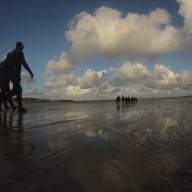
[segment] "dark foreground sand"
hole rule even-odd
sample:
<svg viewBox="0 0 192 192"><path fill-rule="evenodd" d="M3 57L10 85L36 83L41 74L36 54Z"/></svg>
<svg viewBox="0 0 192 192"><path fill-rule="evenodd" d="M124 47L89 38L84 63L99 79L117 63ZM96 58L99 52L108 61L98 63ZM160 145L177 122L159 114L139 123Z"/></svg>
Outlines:
<svg viewBox="0 0 192 192"><path fill-rule="evenodd" d="M177 98L179 99L144 100L140 100L137 105L123 106L118 106L113 102L54 103L26 104L29 112L24 114L9 111L5 112L0 112L0 192L10 192L14 191L25 192L57 192L61 191L72 192L98 192L103 191L108 192L192 192L192 98Z"/></svg>

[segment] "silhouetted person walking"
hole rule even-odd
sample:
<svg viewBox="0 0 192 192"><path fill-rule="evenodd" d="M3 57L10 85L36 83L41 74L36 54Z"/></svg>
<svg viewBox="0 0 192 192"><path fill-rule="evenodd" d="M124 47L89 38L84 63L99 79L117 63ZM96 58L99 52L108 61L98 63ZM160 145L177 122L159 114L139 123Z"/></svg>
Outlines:
<svg viewBox="0 0 192 192"><path fill-rule="evenodd" d="M116 98L116 103L119 103L120 102L120 98L119 94Z"/></svg>
<svg viewBox="0 0 192 192"><path fill-rule="evenodd" d="M22 88L20 83L21 79L21 71L22 65L28 71L31 76L31 78L33 78L33 74L25 59L23 52L24 46L22 42L17 42L16 44L16 48L12 51L8 53L7 58L7 63L8 77L11 82L12 82L13 86L9 96L11 97L15 95L16 95L18 104L18 111L21 112L25 112L27 111L24 107L23 109L22 100Z"/></svg>
<svg viewBox="0 0 192 192"><path fill-rule="evenodd" d="M16 108L13 103L10 97L9 96L10 92L9 81L7 71L5 66L6 62L6 60L5 60L0 63L0 90L1 88L0 97L0 112L1 110L1 104L4 103L5 107L5 109L8 109L9 108L7 104L7 99L10 104L13 110L16 109Z"/></svg>

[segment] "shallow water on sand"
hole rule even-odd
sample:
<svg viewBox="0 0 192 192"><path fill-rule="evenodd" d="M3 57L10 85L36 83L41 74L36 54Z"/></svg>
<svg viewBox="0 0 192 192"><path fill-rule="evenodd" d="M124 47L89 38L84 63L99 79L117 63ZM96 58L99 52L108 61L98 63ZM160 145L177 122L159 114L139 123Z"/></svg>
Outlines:
<svg viewBox="0 0 192 192"><path fill-rule="evenodd" d="M136 105L117 105L113 102L82 102L60 103L42 103L24 104L29 112L24 114L8 111L0 112L0 187L1 191L23 191L27 192L38 191L75 191L96 192L100 191L125 192L164 192L169 191L173 192L188 191L192 192L192 98L188 98L140 100Z"/></svg>

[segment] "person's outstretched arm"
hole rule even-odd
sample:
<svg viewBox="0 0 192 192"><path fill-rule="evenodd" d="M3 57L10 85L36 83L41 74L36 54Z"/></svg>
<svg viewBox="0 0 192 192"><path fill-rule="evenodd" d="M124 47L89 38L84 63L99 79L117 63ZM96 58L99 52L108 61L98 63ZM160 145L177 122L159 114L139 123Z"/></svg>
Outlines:
<svg viewBox="0 0 192 192"><path fill-rule="evenodd" d="M32 80L34 76L32 71L25 60L24 54L22 52L22 61L23 59L22 63L24 67L24 68L30 73Z"/></svg>
<svg viewBox="0 0 192 192"><path fill-rule="evenodd" d="M24 63L23 64L24 68L30 73L32 79L33 79L33 75L34 76L30 68L26 62Z"/></svg>

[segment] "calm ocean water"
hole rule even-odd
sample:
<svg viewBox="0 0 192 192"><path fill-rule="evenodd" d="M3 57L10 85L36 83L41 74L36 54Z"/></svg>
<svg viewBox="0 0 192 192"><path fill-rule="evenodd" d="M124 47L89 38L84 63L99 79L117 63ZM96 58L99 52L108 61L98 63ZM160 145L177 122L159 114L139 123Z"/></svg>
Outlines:
<svg viewBox="0 0 192 192"><path fill-rule="evenodd" d="M62 188L68 191L93 191L144 192L175 191L173 192L188 191L192 191L192 97L185 97L181 98L157 99L140 99L137 104L127 106L122 104L118 105L113 101L108 101L56 103L40 103L24 104L28 109L28 113L22 114L9 111L0 113L0 187L6 191L10 191L16 189L22 191L51 191Z"/></svg>

